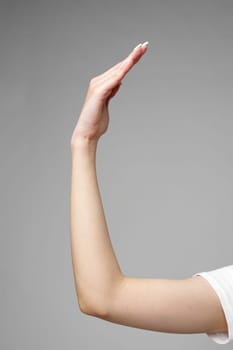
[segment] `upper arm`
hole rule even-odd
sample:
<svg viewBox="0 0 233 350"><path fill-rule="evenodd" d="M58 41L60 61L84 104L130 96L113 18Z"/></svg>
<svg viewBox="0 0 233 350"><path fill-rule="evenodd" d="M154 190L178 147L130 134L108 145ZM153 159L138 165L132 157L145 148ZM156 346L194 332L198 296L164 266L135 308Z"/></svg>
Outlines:
<svg viewBox="0 0 233 350"><path fill-rule="evenodd" d="M219 299L214 290L204 278L200 276L195 276L185 279L160 279L138 278L132 278L124 276L121 283L115 290L109 303L107 312L101 317L111 322L133 327L163 332L176 333L204 333L227 332L227 326L225 316Z"/></svg>

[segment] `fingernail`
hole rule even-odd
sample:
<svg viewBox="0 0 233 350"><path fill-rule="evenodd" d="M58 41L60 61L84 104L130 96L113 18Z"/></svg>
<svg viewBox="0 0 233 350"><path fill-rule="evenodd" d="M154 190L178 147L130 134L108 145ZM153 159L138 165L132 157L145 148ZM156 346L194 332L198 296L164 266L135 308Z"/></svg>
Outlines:
<svg viewBox="0 0 233 350"><path fill-rule="evenodd" d="M149 42L147 41L143 43L142 46L143 47L148 46Z"/></svg>
<svg viewBox="0 0 233 350"><path fill-rule="evenodd" d="M141 43L137 45L133 50L134 51L139 47L143 46L142 45Z"/></svg>

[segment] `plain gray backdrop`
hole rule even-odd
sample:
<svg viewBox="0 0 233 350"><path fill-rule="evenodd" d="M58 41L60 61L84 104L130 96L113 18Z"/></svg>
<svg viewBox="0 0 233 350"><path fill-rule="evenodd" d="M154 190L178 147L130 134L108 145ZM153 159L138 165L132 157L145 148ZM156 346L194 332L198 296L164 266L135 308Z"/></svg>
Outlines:
<svg viewBox="0 0 233 350"><path fill-rule="evenodd" d="M94 0L33 1L0 0L0 56L1 122L0 133L1 170L0 315L0 346L1 350L102 349L216 349L220 347L204 334L169 334L133 328L115 324L82 314L78 308L73 279L70 248L70 182L71 172L70 139L80 113L90 79L94 76L102 73L123 58L140 42L150 41L147 53L125 78L119 92L110 103L110 121L108 130L100 139L97 149L97 174L112 243L123 272L131 277L165 278L187 278L197 272L206 271L232 264L233 224L233 97L233 0L215 0Z"/></svg>

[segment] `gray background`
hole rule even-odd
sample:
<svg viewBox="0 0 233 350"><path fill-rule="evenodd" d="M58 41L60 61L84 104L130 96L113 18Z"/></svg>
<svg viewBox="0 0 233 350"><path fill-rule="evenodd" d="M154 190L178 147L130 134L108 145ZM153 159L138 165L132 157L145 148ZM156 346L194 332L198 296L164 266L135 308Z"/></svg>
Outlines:
<svg viewBox="0 0 233 350"><path fill-rule="evenodd" d="M80 112L90 79L124 58L138 42L149 41L148 52L126 77L118 94L110 104L110 122L108 130L99 141L97 152L97 173L110 234L122 271L129 276L157 278L186 278L197 272L205 271L232 264L233 198L233 101L232 96L233 68L233 1L183 0L140 0L22 1L1 0L0 5L0 96L1 122L0 133L1 170L0 315L0 348L4 350L19 349L131 349L151 348L173 349L220 348L204 334L169 334L126 327L83 315L77 305L71 263L69 225L71 160L70 153L70 138Z"/></svg>

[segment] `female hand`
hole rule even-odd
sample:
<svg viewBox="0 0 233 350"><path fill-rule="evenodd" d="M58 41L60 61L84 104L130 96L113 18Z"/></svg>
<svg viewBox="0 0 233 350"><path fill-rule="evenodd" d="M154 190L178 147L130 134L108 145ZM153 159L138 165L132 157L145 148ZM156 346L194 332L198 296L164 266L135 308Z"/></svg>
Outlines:
<svg viewBox="0 0 233 350"><path fill-rule="evenodd" d="M78 121L71 137L71 146L75 146L76 142L81 138L97 141L100 137L107 129L109 121L109 114L108 107L110 99L117 93L121 84L121 81L128 72L139 60L146 51L147 49L148 42L136 46L132 52L123 60L102 74L91 79L85 101Z"/></svg>

